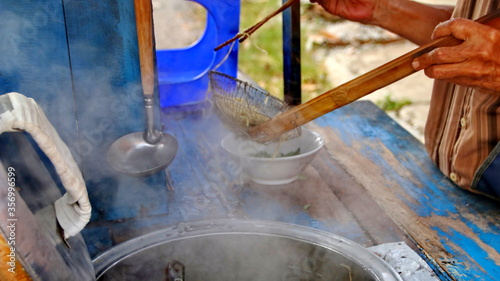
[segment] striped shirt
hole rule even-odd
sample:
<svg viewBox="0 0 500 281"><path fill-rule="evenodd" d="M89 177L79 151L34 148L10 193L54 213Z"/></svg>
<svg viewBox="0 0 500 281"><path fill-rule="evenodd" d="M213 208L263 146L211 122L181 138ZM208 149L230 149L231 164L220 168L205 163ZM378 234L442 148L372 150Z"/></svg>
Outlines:
<svg viewBox="0 0 500 281"><path fill-rule="evenodd" d="M479 90L440 81L435 81L428 118L425 129L425 145L430 156L436 163L442 172L459 186L474 192L478 192L472 184L476 172L500 140L500 93L486 93ZM498 1L484 0L459 0L452 17L459 17L475 19L499 7Z"/></svg>

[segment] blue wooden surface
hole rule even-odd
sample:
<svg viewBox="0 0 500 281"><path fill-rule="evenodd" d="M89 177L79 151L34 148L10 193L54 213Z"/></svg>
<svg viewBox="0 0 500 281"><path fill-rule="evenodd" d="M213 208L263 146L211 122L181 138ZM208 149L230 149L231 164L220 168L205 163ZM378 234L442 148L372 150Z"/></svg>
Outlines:
<svg viewBox="0 0 500 281"><path fill-rule="evenodd" d="M342 168L332 161L327 151L322 151L311 167L306 170L300 180L287 185L269 187L249 182L242 177L241 169L220 146L221 139L229 133L208 107L201 111L195 112L172 112L172 108L164 109L163 121L168 133L172 134L179 142L179 150L175 160L168 168L169 188L165 199L168 204L168 213L152 217L140 217L133 219L116 221L111 225L104 225L97 222L92 223L82 231L88 242L90 253L94 256L116 244L157 229L185 222L224 218L245 219L255 219L288 222L328 231L344 236L365 246L370 246L389 242L406 241L405 235L373 201L366 193L364 188L358 184ZM111 240L106 240L99 229L110 233ZM368 215L360 207L372 209ZM342 190L341 186L349 186L349 190ZM98 241L93 237L100 237Z"/></svg>
<svg viewBox="0 0 500 281"><path fill-rule="evenodd" d="M439 171L427 155L422 145L373 105L365 103L356 103L326 115L315 121L316 127L327 139L327 147L335 159L366 188L373 197L386 211L418 244L429 257L435 268L443 273L442 280L497 280L500 275L500 210L498 202L463 190L456 186Z"/></svg>
<svg viewBox="0 0 500 281"><path fill-rule="evenodd" d="M269 187L258 185L242 179L238 163L233 162L220 147L220 140L228 133L213 115L206 112L182 114L165 114L163 121L169 132L175 136L181 144L176 160L169 168L170 189L167 193L169 211L167 215L116 222L108 227L114 240L92 249L94 255L112 245L165 226L186 222L217 218L258 219L288 222L324 230L338 234L366 246L399 241L405 241L430 263L442 280L495 280L498 273L498 255L499 211L497 202L462 190L446 179L430 160L421 144L374 105L368 102L356 102L311 122L308 127L319 132L326 139L326 146L299 180L289 185ZM92 225L84 231L90 232L100 225Z"/></svg>

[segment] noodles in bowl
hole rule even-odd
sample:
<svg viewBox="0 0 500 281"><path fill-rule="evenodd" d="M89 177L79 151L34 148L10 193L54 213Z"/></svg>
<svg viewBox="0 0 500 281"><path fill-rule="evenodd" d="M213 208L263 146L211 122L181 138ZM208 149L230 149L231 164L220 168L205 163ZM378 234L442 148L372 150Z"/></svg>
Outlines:
<svg viewBox="0 0 500 281"><path fill-rule="evenodd" d="M239 138L232 134L225 137L222 141L222 147L232 155L242 166L243 173L247 175L249 179L259 184L272 185L286 184L295 181L303 170L309 165L324 144L322 137L316 132L306 129L302 129L302 134L298 137L284 141L267 144L263 144L244 139Z"/></svg>

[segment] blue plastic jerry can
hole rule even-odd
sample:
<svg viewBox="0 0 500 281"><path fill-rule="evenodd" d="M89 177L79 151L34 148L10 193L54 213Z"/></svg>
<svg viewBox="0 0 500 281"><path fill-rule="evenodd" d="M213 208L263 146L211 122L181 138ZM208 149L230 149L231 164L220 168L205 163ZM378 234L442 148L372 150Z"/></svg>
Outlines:
<svg viewBox="0 0 500 281"><path fill-rule="evenodd" d="M157 50L158 87L160 106L165 107L188 105L202 102L206 99L209 83L208 72L217 68L217 71L236 77L237 71L238 49L237 43L226 47L214 52L214 48L233 37L239 32L240 0L187 0L196 2L203 6L207 11L206 29L201 37L193 44L185 48L162 50Z"/></svg>

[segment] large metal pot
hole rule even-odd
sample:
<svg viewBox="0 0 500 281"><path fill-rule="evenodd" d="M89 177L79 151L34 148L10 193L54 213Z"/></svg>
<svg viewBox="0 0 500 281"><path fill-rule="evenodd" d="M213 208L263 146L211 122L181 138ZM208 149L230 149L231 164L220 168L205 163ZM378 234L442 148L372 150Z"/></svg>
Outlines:
<svg viewBox="0 0 500 281"><path fill-rule="evenodd" d="M98 280L142 280L209 281L213 280L252 281L263 280L267 281L340 280L401 280L398 274L384 261L361 246L342 237L322 231L290 224L264 221L244 220L214 220L192 223L184 223L136 238L119 245L98 256L93 262Z"/></svg>

